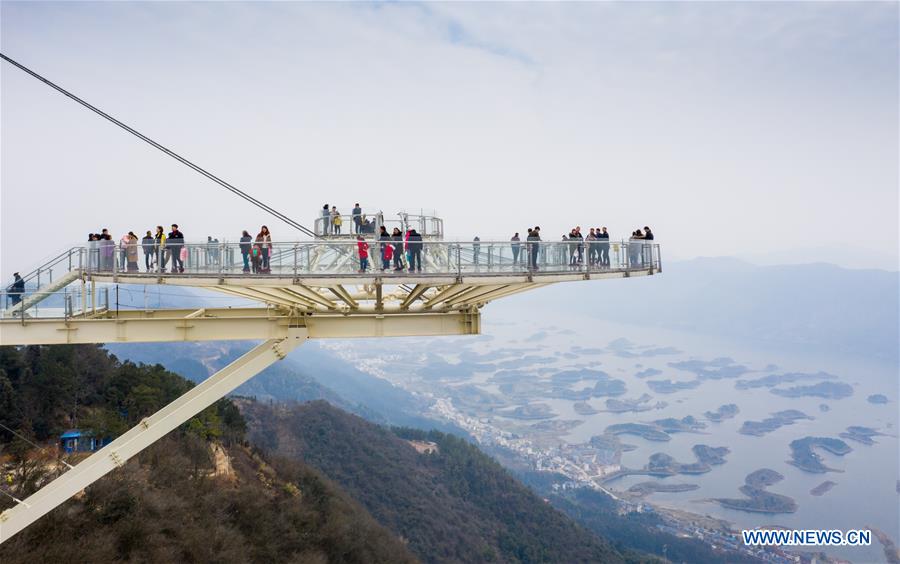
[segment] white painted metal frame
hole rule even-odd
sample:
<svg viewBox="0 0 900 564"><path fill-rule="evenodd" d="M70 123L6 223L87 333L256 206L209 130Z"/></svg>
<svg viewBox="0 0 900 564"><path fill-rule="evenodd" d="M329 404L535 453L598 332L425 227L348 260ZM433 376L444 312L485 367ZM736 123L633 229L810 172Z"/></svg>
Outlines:
<svg viewBox="0 0 900 564"><path fill-rule="evenodd" d="M122 466L131 458L230 392L273 363L281 359L307 339L308 334L304 328L291 328L285 338L267 340L210 377L153 415L145 419L123 435L15 506L0 514L0 545L32 523L111 471Z"/></svg>

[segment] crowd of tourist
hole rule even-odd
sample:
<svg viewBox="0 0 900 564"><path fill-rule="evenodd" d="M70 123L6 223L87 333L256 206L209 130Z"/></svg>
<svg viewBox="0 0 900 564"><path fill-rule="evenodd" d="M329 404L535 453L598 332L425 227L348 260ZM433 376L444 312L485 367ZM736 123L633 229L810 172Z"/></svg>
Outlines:
<svg viewBox="0 0 900 564"><path fill-rule="evenodd" d="M139 272L140 251L142 251L145 272L184 273L189 253L184 236L177 224L172 224L169 233L160 225L140 238L132 231L125 233L117 243L106 228L88 235L87 269L95 271ZM562 244L543 244L540 226L528 228L524 241L517 231L509 241L513 266L523 266L533 271L539 270L541 264L566 265L572 270L610 268L610 235L606 227L590 228L585 237L579 225L562 236ZM390 233L384 225L378 225L379 233L375 235L376 223L366 218L358 202L352 209L351 219L360 273L376 270L400 272L422 272L424 243L422 234L413 229L393 228ZM272 235L264 224L254 237L246 229L242 232L238 246L242 258L243 274L269 274L273 250ZM624 260L629 267L639 267L653 261L644 242L655 240L649 226L632 232L624 247ZM336 207L325 204L322 209L325 235L341 235L343 219ZM206 256L205 265L222 265L222 248L217 239L208 236L206 245L196 245ZM25 281L15 272L13 284L5 289L13 306L19 304L25 291ZM471 264L478 268L481 263L481 239L476 235L471 244ZM379 261L374 264L369 261L373 251Z"/></svg>

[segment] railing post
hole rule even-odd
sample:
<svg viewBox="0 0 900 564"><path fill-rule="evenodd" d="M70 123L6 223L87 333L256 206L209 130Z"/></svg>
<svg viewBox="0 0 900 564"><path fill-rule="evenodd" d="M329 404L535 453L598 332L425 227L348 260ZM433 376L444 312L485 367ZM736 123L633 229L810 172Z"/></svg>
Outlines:
<svg viewBox="0 0 900 564"><path fill-rule="evenodd" d="M293 247L293 277L297 279L298 271L298 262L299 244L295 243Z"/></svg>
<svg viewBox="0 0 900 564"><path fill-rule="evenodd" d="M457 243L456 245L457 265L458 277L461 277L461 244Z"/></svg>

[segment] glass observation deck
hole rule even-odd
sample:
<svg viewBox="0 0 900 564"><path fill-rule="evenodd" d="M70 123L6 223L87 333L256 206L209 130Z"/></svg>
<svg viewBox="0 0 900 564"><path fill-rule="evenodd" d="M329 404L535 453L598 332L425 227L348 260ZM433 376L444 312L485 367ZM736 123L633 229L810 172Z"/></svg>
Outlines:
<svg viewBox="0 0 900 564"><path fill-rule="evenodd" d="M225 279L244 285L267 284L263 280L277 278L283 283L327 284L338 278L344 283L400 285L428 279L448 279L487 284L512 277L535 282L654 274L662 270L659 244L642 240L612 241L605 243L594 241L490 241L468 242L382 240L366 239L367 264L362 268L359 241L327 238L301 242L273 242L269 244L230 242L189 242L180 246L148 247L99 241L73 247L24 277L26 284L23 295L3 290L0 317L14 317L24 308L28 316L67 316L85 299L78 293L82 285L67 286L80 278L98 283L135 284L178 284L177 279L190 279L200 287ZM184 270L173 271L176 255Z"/></svg>

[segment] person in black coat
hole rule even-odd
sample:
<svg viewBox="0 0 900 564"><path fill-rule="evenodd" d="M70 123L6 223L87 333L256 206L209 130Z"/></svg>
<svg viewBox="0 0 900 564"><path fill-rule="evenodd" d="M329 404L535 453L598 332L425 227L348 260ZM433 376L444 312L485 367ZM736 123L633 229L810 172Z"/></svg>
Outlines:
<svg viewBox="0 0 900 564"><path fill-rule="evenodd" d="M404 267L403 262L403 239L402 234L399 228L394 228L391 235L391 239L394 243L393 256L394 271L403 271Z"/></svg>
<svg viewBox="0 0 900 564"><path fill-rule="evenodd" d="M421 258L423 246L422 237L415 229L411 229L408 241L408 247L410 260L409 265L409 272L422 272Z"/></svg>
<svg viewBox="0 0 900 564"><path fill-rule="evenodd" d="M184 264L181 258L181 252L184 245L184 237L177 224L172 224L172 230L168 235L166 243L167 248L171 249L172 265L171 273L184 273Z"/></svg>
<svg viewBox="0 0 900 564"><path fill-rule="evenodd" d="M153 265L153 258L155 255L155 240L150 230L148 230L141 241L141 245L145 258L145 266L147 272L151 272Z"/></svg>
<svg viewBox="0 0 900 564"><path fill-rule="evenodd" d="M243 263L243 272L248 273L251 271L250 266L250 255L252 247L252 238L248 231L244 230L240 239L240 251L242 255Z"/></svg>
<svg viewBox="0 0 900 564"><path fill-rule="evenodd" d="M7 288L7 292L10 298L13 307L20 303L24 294L25 284L24 280L17 271L14 275L14 282Z"/></svg>

